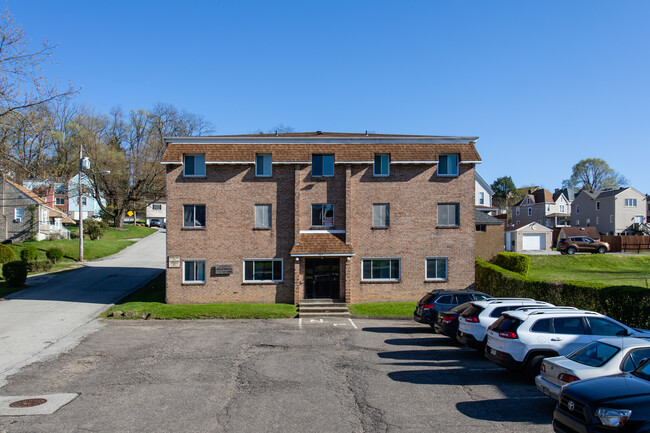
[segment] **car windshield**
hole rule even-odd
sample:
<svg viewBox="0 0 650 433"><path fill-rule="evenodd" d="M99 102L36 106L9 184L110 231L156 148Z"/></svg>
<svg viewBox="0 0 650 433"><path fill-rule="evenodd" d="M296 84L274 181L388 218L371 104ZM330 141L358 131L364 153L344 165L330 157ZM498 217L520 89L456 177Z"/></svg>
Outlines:
<svg viewBox="0 0 650 433"><path fill-rule="evenodd" d="M605 364L621 350L617 347L603 343L599 341L595 341L574 352L566 357L578 363L594 367L599 367Z"/></svg>

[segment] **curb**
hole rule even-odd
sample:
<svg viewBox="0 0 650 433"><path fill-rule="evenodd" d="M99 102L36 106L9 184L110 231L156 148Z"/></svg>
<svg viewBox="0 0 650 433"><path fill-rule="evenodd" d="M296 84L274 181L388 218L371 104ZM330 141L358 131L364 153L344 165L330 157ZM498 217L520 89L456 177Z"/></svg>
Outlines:
<svg viewBox="0 0 650 433"><path fill-rule="evenodd" d="M353 313L350 317L354 319L368 319L373 320L371 319L380 320L413 320L413 316L373 316L355 315Z"/></svg>

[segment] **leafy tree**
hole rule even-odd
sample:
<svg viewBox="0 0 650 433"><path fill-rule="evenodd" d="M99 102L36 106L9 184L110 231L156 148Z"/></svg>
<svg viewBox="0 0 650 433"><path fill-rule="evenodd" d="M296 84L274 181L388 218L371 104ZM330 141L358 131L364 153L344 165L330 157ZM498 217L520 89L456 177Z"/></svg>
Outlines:
<svg viewBox="0 0 650 433"><path fill-rule="evenodd" d="M518 197L516 193L516 187L511 177L509 176L504 176L499 178L498 178L492 183L491 187L494 192L493 203L501 208L508 208Z"/></svg>
<svg viewBox="0 0 650 433"><path fill-rule="evenodd" d="M563 186L567 186L576 189L593 191L615 189L628 184L628 180L622 175L613 170L604 160L597 158L588 158L580 161L573 166L571 178L563 182Z"/></svg>

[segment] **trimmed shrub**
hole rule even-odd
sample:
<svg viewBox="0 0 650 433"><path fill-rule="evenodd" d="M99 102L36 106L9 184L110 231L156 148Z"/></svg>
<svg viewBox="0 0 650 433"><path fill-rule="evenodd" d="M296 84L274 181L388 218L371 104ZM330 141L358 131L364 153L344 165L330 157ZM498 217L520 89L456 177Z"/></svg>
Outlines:
<svg viewBox="0 0 650 433"><path fill-rule="evenodd" d="M38 256L38 251L36 247L32 245L30 245L23 248L20 253L21 260L25 262L28 262L32 261L37 260Z"/></svg>
<svg viewBox="0 0 650 433"><path fill-rule="evenodd" d="M46 256L48 260L49 260L54 264L63 259L64 253L62 249L57 247L50 247L46 252Z"/></svg>
<svg viewBox="0 0 650 433"><path fill-rule="evenodd" d="M9 246L4 244L0 244L0 264L5 264L16 260L16 256L14 250L10 247Z"/></svg>
<svg viewBox="0 0 650 433"><path fill-rule="evenodd" d="M102 224L96 220L90 219L85 219L83 222L84 233L88 236L90 240L96 240L100 238L103 232Z"/></svg>
<svg viewBox="0 0 650 433"><path fill-rule="evenodd" d="M516 253L508 252L502 252L496 255L494 260L494 264L509 271L517 273L524 276L528 275L531 260L528 256Z"/></svg>
<svg viewBox="0 0 650 433"><path fill-rule="evenodd" d="M27 276L27 268L26 264L22 261L13 261L3 265L2 272L3 272L3 276L10 287L21 287L25 283Z"/></svg>
<svg viewBox="0 0 650 433"><path fill-rule="evenodd" d="M49 260L34 260L32 261L26 262L26 265L28 272L46 272L52 269L53 265L53 262Z"/></svg>
<svg viewBox="0 0 650 433"><path fill-rule="evenodd" d="M627 286L607 286L603 284L579 281L552 282L532 279L504 269L496 265L476 260L476 283L477 289L496 297L526 297L548 302L558 305L575 307L598 312L613 318L632 327L645 328L650 328L650 290L641 287Z"/></svg>

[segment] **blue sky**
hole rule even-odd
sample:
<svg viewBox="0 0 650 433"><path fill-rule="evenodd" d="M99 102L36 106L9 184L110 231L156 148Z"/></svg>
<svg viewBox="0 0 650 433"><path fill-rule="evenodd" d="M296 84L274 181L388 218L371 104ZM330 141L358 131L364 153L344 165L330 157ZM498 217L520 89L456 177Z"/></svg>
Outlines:
<svg viewBox="0 0 650 433"><path fill-rule="evenodd" d="M638 190L650 194L648 127L649 123L650 2L644 1L349 1L97 1L5 0L12 13L35 43L44 37L59 45L54 56L57 64L46 68L47 76L83 88L75 100L104 113L116 106L128 109L150 108L159 101L199 114L214 124L216 134L236 134L270 129L281 123L302 131L328 131L480 136L477 146L484 162L477 169L488 182L509 174L518 186L539 185L552 190L570 176L573 164L586 157L603 158Z"/></svg>

